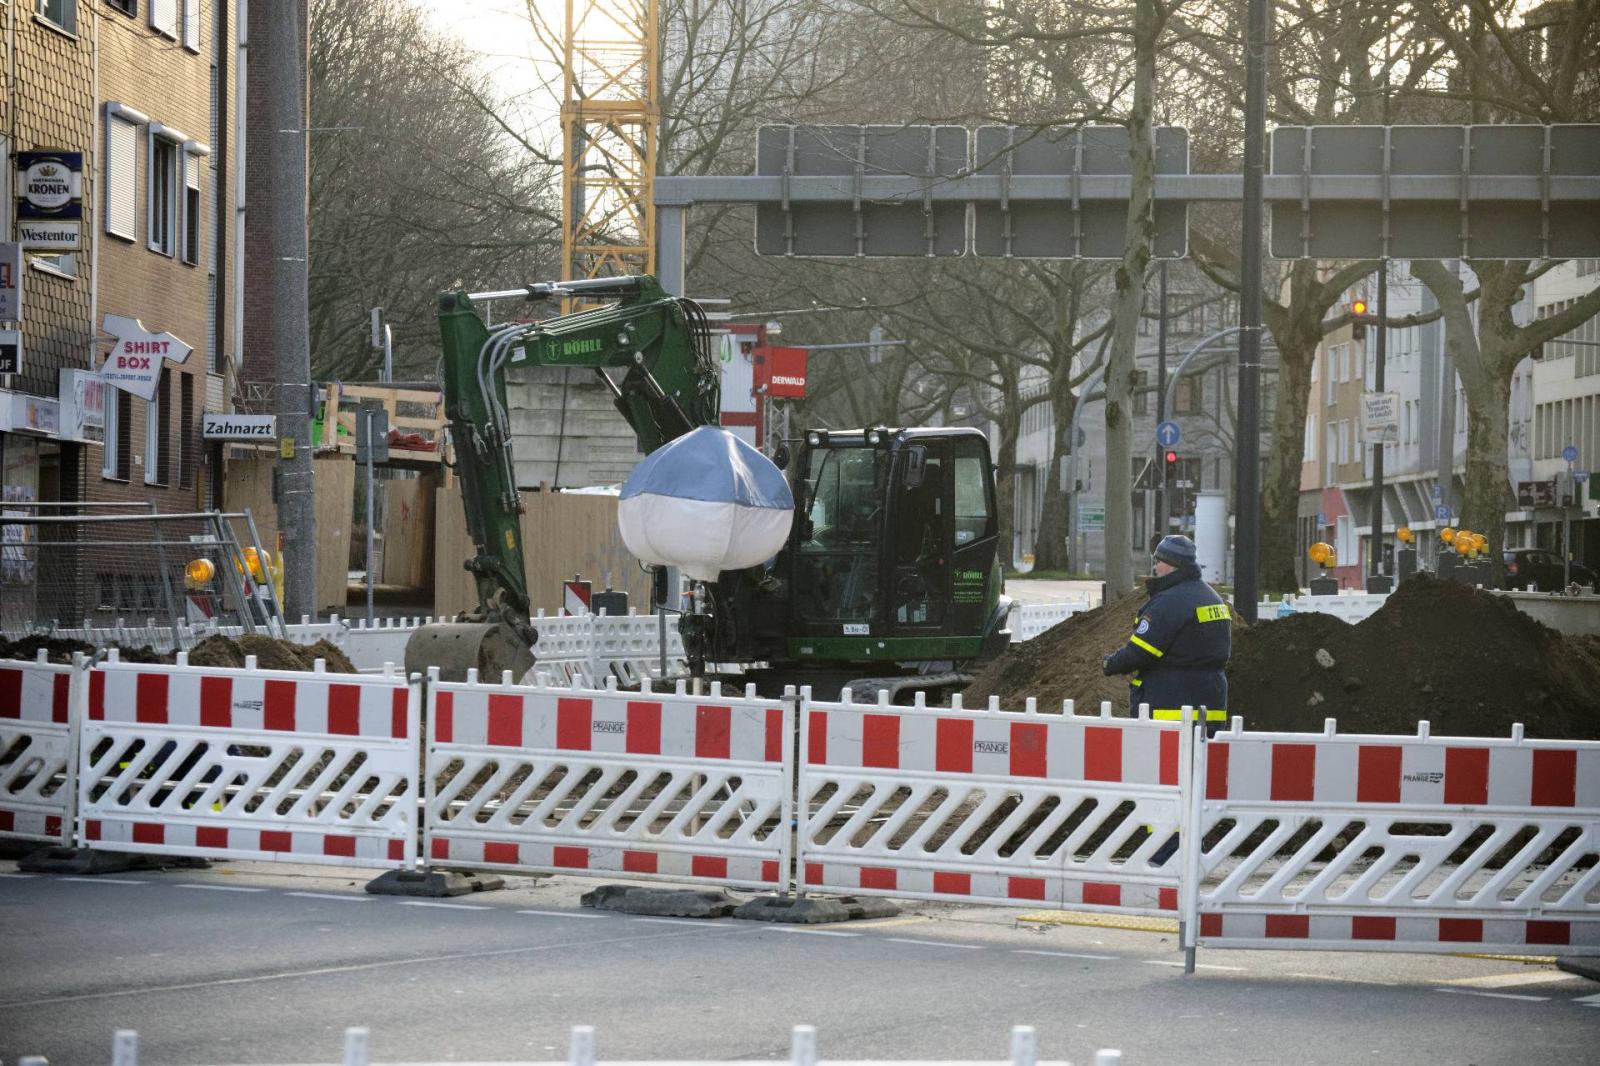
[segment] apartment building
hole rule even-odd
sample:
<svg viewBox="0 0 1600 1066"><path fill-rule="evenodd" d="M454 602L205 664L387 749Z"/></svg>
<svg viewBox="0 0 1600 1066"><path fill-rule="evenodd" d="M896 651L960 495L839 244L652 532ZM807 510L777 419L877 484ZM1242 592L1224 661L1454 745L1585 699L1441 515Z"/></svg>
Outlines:
<svg viewBox="0 0 1600 1066"><path fill-rule="evenodd" d="M1587 473L1600 468L1600 316L1595 316L1546 346L1532 365L1531 481L1549 481L1566 474L1570 466L1562 454L1570 445L1578 454L1569 469ZM1557 313L1600 287L1600 258L1566 261L1535 281L1531 295L1535 315L1541 319ZM1577 482L1570 547L1576 559L1593 567L1600 559L1600 496L1592 479ZM1562 551L1565 547L1562 517L1553 511L1536 515L1527 545Z"/></svg>
<svg viewBox="0 0 1600 1066"><path fill-rule="evenodd" d="M0 202L1 241L20 242L20 367L0 379L0 491L9 504L138 502L165 512L191 512L216 501L221 455L201 437L202 412L228 410L236 336L231 327L238 279L234 270L234 59L237 43L233 0L0 0L0 67L9 78L0 99L0 145L7 158ZM133 615L158 606L148 582L119 580L114 552L77 556L86 589L34 607L37 613L84 617L103 611ZM72 196L57 209L34 195L33 176L47 172L70 178ZM34 533L21 527L5 527L12 544ZM11 568L10 584L34 576L29 568Z"/></svg>

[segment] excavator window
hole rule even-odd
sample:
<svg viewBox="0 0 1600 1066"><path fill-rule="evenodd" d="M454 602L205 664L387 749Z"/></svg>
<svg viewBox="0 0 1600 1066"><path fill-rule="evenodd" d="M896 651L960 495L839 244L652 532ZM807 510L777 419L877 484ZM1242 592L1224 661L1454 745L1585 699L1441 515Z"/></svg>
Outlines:
<svg viewBox="0 0 1600 1066"><path fill-rule="evenodd" d="M821 449L812 455L809 487L808 537L800 543L797 558L796 588L802 613L817 621L868 621L872 617L878 592L878 565L883 475L883 453L877 448L856 446Z"/></svg>

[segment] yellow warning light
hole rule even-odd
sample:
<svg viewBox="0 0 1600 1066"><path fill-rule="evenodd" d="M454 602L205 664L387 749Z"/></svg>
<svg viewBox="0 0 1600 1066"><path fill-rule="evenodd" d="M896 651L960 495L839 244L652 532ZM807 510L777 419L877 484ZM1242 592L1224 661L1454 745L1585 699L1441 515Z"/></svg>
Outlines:
<svg viewBox="0 0 1600 1066"><path fill-rule="evenodd" d="M185 568L185 578L188 588L197 590L205 587L214 579L216 572L214 564L209 559L200 558L190 561Z"/></svg>
<svg viewBox="0 0 1600 1066"><path fill-rule="evenodd" d="M1455 541L1455 549L1458 555L1465 556L1471 555L1475 549L1475 541L1470 534L1464 534L1457 537Z"/></svg>
<svg viewBox="0 0 1600 1066"><path fill-rule="evenodd" d="M1325 542L1317 542L1310 546L1308 553L1309 558L1320 566L1324 567L1333 560L1335 555L1333 547Z"/></svg>
<svg viewBox="0 0 1600 1066"><path fill-rule="evenodd" d="M243 574L247 568L251 577L258 581L264 581L266 572L263 563L269 568L272 564L271 554L263 550L259 554L255 547L247 547L242 551L243 563L239 558L235 558L234 563L236 570Z"/></svg>
<svg viewBox="0 0 1600 1066"><path fill-rule="evenodd" d="M1439 537L1442 542L1446 544L1450 544L1456 539L1457 531L1451 527L1445 527L1439 531Z"/></svg>
<svg viewBox="0 0 1600 1066"><path fill-rule="evenodd" d="M1414 540L1414 535L1411 529L1407 526L1400 526L1397 531L1397 538L1404 543L1410 543Z"/></svg>
<svg viewBox="0 0 1600 1066"><path fill-rule="evenodd" d="M1361 316L1367 314L1368 305L1366 301L1361 299L1356 299L1351 306L1351 311L1353 315Z"/></svg>

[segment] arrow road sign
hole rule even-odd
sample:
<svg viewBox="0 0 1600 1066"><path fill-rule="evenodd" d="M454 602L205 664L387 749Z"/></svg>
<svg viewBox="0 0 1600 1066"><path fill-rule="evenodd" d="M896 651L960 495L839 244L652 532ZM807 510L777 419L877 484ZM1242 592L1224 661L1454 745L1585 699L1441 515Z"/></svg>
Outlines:
<svg viewBox="0 0 1600 1066"><path fill-rule="evenodd" d="M1168 420L1159 424L1156 429L1156 441L1162 448L1168 448L1176 446L1182 437L1179 425L1174 421Z"/></svg>

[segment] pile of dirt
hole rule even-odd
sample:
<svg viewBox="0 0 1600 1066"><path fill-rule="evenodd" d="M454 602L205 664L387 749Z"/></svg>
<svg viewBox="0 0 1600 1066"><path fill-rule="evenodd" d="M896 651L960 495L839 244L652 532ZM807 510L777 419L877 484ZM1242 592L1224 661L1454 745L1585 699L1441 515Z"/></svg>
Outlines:
<svg viewBox="0 0 1600 1066"><path fill-rule="evenodd" d="M1509 598L1421 574L1405 582L1376 613L1354 626L1324 616L1304 614L1258 624L1237 638L1229 673L1231 710L1244 715L1252 727L1300 731L1320 730L1325 718L1336 718L1344 732L1411 733L1419 720L1428 720L1435 735L1506 736L1514 723L1522 722L1529 737L1600 740L1600 642L1584 638L1570 639L1519 611Z"/></svg>
<svg viewBox="0 0 1600 1066"><path fill-rule="evenodd" d="M40 650L45 650L48 662L60 664L71 664L74 653L93 654L97 649L94 645L80 641L43 635L32 635L18 640L0 640L0 659L34 660ZM172 658L147 646L132 648L119 648L119 656L124 661L142 663L170 662Z"/></svg>
<svg viewBox="0 0 1600 1066"><path fill-rule="evenodd" d="M1230 709L1255 730L1320 731L1326 718L1337 718L1341 732L1414 733L1418 720L1429 720L1434 735L1507 736L1513 723L1522 723L1529 737L1600 740L1600 637L1567 638L1524 614L1507 598L1421 574L1404 583L1373 616L1354 626L1324 614L1300 613L1246 627L1235 622L1233 657L1229 667ZM1145 597L1142 590L1108 606L1076 615L990 664L962 696L969 707L998 696L1003 707L1018 707L1031 695L1046 709L1072 698L1082 713L1109 699L1126 714L1127 680L1102 676L1101 660L1127 640L1131 621Z"/></svg>
<svg viewBox="0 0 1600 1066"><path fill-rule="evenodd" d="M191 665L219 667L244 668L246 656L255 656L260 669L303 671L313 669L315 660L323 658L327 672L355 674L359 671L340 649L324 638L310 645L302 645L257 634L249 634L236 639L220 635L209 637L196 644L189 652L188 660Z"/></svg>

